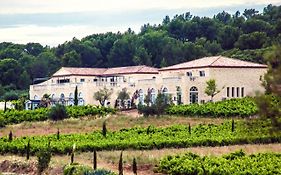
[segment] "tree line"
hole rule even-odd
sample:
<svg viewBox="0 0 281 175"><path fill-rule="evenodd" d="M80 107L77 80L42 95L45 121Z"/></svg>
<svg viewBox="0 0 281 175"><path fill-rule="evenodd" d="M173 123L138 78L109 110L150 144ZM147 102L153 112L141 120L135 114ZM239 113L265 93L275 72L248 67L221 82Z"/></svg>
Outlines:
<svg viewBox="0 0 281 175"><path fill-rule="evenodd" d="M172 19L167 15L159 25L144 24L141 28L140 32L136 33L129 28L126 32L95 34L87 36L79 40L75 38L71 40L52 48L48 46L43 46L38 43L17 44L5 42L0 43L0 97L8 91L15 90L26 90L33 81L37 78L49 77L62 66L89 67L116 67L121 66L144 65L159 67L167 66L187 61L206 56L217 55L223 55L240 59L261 63L265 63L264 53L272 49L272 44L281 43L281 6L268 5L261 13L254 9L245 9L242 13L238 11L234 14L230 14L224 11L211 17L204 17L194 16L188 12L183 14L175 15Z"/></svg>

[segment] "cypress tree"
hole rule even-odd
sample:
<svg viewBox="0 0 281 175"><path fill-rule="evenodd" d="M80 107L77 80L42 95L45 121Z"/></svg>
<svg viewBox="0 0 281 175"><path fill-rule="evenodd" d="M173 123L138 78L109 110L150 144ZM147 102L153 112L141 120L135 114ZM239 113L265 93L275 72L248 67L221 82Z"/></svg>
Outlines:
<svg viewBox="0 0 281 175"><path fill-rule="evenodd" d="M30 141L29 139L26 147L26 159L29 160L30 156Z"/></svg>
<svg viewBox="0 0 281 175"><path fill-rule="evenodd" d="M61 139L60 138L60 132L58 128L57 133L57 140Z"/></svg>
<svg viewBox="0 0 281 175"><path fill-rule="evenodd" d="M232 132L236 131L235 130L235 123L233 119L232 120Z"/></svg>
<svg viewBox="0 0 281 175"><path fill-rule="evenodd" d="M190 122L188 128L189 134L191 134L191 127Z"/></svg>
<svg viewBox="0 0 281 175"><path fill-rule="evenodd" d="M78 87L76 86L74 94L74 105L77 106L78 104Z"/></svg>
<svg viewBox="0 0 281 175"><path fill-rule="evenodd" d="M102 128L102 134L105 138L106 137L107 131L106 124L106 120L104 120Z"/></svg>
<svg viewBox="0 0 281 175"><path fill-rule="evenodd" d="M119 172L119 174L117 175L123 175L123 158L122 157L123 151L121 151L119 162L118 168Z"/></svg>
<svg viewBox="0 0 281 175"><path fill-rule="evenodd" d="M72 150L71 155L71 164L73 164L74 160L74 152Z"/></svg>
<svg viewBox="0 0 281 175"><path fill-rule="evenodd" d="M96 170L97 168L97 155L96 150L94 150L93 155L93 169Z"/></svg>
<svg viewBox="0 0 281 175"><path fill-rule="evenodd" d="M133 158L132 169L133 173L136 175L137 175L137 163L135 158Z"/></svg>
<svg viewBox="0 0 281 175"><path fill-rule="evenodd" d="M12 141L13 139L13 134L11 130L8 136L9 141Z"/></svg>

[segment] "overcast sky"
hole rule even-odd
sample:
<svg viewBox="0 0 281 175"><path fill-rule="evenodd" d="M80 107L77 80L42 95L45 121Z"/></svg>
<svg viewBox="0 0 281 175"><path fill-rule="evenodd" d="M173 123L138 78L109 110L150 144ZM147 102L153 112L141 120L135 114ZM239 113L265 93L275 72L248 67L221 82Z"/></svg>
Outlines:
<svg viewBox="0 0 281 175"><path fill-rule="evenodd" d="M281 5L281 0L0 0L0 42L10 42L19 43L38 42L44 45L56 46L70 40L74 37L80 39L88 35L96 33L115 32L119 31L124 32L130 27L136 32L139 32L142 25L148 23L153 24L157 24L161 23L164 17L168 14L172 19L173 15L189 12L193 15L198 16L212 16L224 10L232 14L238 10L243 12L245 8L255 8L261 12L263 8L269 4Z"/></svg>

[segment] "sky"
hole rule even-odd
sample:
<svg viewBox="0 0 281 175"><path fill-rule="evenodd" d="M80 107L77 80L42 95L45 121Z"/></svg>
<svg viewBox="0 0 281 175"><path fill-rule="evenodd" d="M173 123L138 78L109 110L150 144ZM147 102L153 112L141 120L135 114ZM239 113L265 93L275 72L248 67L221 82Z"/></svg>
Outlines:
<svg viewBox="0 0 281 175"><path fill-rule="evenodd" d="M70 41L74 37L80 39L89 35L98 33L115 32L123 32L130 28L138 33L142 25L147 24L160 24L166 15L172 17L177 14L188 12L195 16L205 16L212 17L213 15L223 11L223 10L233 14L238 10L243 13L244 9L254 8L261 12L268 4L281 5L281 0L0 0L0 42L11 42L23 44L30 42L36 42L53 47L62 44L66 41Z"/></svg>

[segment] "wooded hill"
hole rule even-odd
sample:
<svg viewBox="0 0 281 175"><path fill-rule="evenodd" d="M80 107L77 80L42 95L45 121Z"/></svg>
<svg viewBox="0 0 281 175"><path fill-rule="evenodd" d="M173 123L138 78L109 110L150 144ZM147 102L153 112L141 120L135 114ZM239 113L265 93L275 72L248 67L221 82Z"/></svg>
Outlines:
<svg viewBox="0 0 281 175"><path fill-rule="evenodd" d="M234 14L230 14L224 11L212 17L214 18L194 16L188 12L184 14L176 15L172 18L166 16L163 20L162 24L156 25L145 24L141 27L141 31L137 34L129 28L125 33L114 33L94 34L79 40L74 37L72 41L68 41L53 48L47 46L43 46L38 43L18 44L4 42L0 44L0 98L6 91L17 90L24 90L28 88L34 78L51 76L57 70L62 66L89 67L110 67L140 65L144 64L149 66L160 67L167 66L191 60L205 56L216 55L223 55L244 60L248 60L261 63L266 63L263 56L266 51L271 50L272 44L281 43L281 6L268 5L264 8L263 12L259 12L254 9L246 9L243 13L238 11Z"/></svg>

